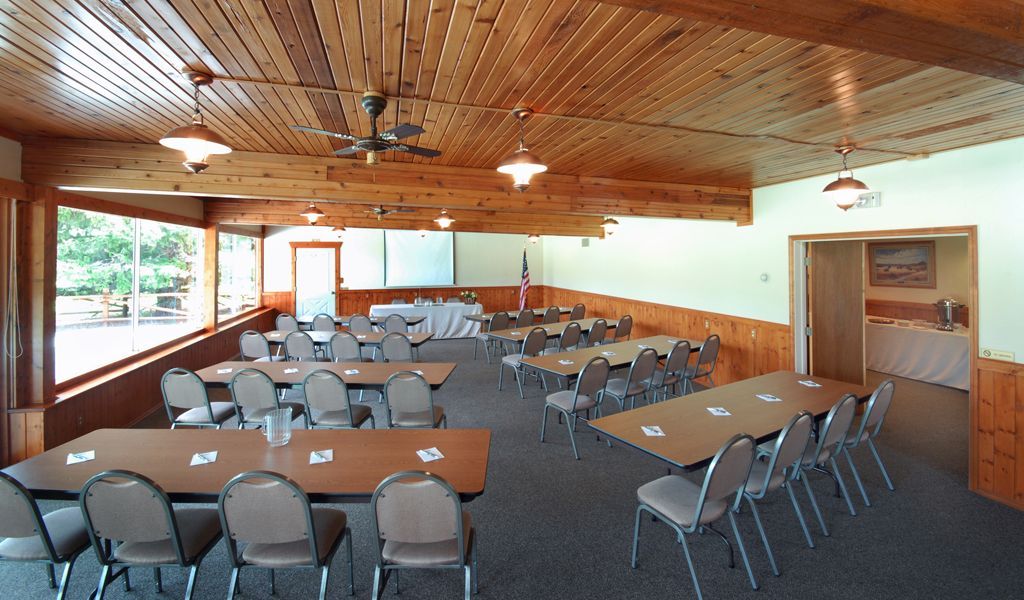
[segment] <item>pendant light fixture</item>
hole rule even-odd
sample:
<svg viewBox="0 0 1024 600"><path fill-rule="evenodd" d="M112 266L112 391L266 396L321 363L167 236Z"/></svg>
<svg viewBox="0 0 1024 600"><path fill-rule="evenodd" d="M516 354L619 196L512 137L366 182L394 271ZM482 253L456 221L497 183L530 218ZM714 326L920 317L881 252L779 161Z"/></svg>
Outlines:
<svg viewBox="0 0 1024 600"><path fill-rule="evenodd" d="M315 202L311 201L309 206L299 215L307 219L310 225L315 225L319 219L325 216L324 212L315 206Z"/></svg>
<svg viewBox="0 0 1024 600"><path fill-rule="evenodd" d="M450 216L447 212L446 209L442 209L438 217L434 219L441 229L447 229L451 224L455 222L455 219Z"/></svg>
<svg viewBox="0 0 1024 600"><path fill-rule="evenodd" d="M606 236L611 236L618 230L619 224L615 219L609 217L604 219L600 225L603 229Z"/></svg>
<svg viewBox="0 0 1024 600"><path fill-rule="evenodd" d="M527 191L530 183L530 179L533 175L547 170L547 166L541 162L540 158L529 151L525 144L525 121L534 113L530 108L518 107L511 111L513 116L518 120L520 133L518 150L501 162L497 169L499 172L512 175L514 180L513 188L521 192Z"/></svg>
<svg viewBox="0 0 1024 600"><path fill-rule="evenodd" d="M160 144L166 147L183 152L186 156L183 164L191 173L199 174L209 167L207 160L210 155L230 153L232 150L221 136L204 125L200 102L200 87L209 85L213 83L213 77L204 73L190 71L183 74L193 86L193 96L194 100L192 121L190 125L174 128L161 138Z"/></svg>
<svg viewBox="0 0 1024 600"><path fill-rule="evenodd" d="M826 186L823 190L824 195L831 200L840 208L845 211L854 206L858 201L859 195L870 192L869 188L865 183L853 178L853 173L847 166L847 156L856 149L852 146L841 146L834 151L842 156L843 168L838 174L838 178Z"/></svg>
<svg viewBox="0 0 1024 600"><path fill-rule="evenodd" d="M424 238L428 235L428 231L423 229L420 229L416 231L418 232L419 237Z"/></svg>
<svg viewBox="0 0 1024 600"><path fill-rule="evenodd" d="M532 234L528 235L527 241L531 244L535 245L535 244L539 243L540 240L540 236L536 234Z"/></svg>

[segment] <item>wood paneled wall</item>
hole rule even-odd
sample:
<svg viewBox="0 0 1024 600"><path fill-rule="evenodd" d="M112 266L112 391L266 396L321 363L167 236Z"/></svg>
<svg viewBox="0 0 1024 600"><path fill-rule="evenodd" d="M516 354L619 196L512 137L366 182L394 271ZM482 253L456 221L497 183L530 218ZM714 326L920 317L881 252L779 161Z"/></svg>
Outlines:
<svg viewBox="0 0 1024 600"><path fill-rule="evenodd" d="M477 291L478 297L477 302L482 304L485 311L514 310L518 308L519 286L461 286L461 287L389 289L385 288L350 290L339 290L338 295L338 313L344 315L359 313L367 314L371 306L377 304L390 304L393 298L402 298L411 303L417 295L433 298L454 296L465 290ZM262 306L289 313L294 311L294 294L290 292L264 292L261 296ZM531 289L529 297L531 306L543 306L543 286L536 286Z"/></svg>
<svg viewBox="0 0 1024 600"><path fill-rule="evenodd" d="M865 302L866 314L870 316L876 316L895 319L907 320L922 319L932 323L937 322L937 309L933 304L873 299L867 299ZM965 328L970 326L970 319L969 308L965 306L960 310L961 321Z"/></svg>
<svg viewBox="0 0 1024 600"><path fill-rule="evenodd" d="M986 496L1024 510L1024 364L1003 362L979 358L974 419L977 428L972 437L972 456L975 462L971 469L972 488Z"/></svg>

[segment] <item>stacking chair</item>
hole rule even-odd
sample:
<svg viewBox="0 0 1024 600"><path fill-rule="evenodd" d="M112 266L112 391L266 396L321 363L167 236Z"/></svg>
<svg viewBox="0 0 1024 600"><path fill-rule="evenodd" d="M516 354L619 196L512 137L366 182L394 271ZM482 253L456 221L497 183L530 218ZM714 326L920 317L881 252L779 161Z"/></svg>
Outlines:
<svg viewBox="0 0 1024 600"><path fill-rule="evenodd" d="M721 537L730 549L730 568L734 565L731 545L726 537L710 526L724 515L728 518L753 590L758 588L734 514L739 505L754 457L755 443L752 437L746 434L737 434L725 443L716 454L708 467L701 487L678 475L668 475L644 485L637 490L639 505L636 512L631 561L632 569L637 567L638 546L642 513L646 512L663 522L675 532L677 540L682 546L698 600L703 599L686 538L687 534L709 531Z"/></svg>
<svg viewBox="0 0 1024 600"><path fill-rule="evenodd" d="M891 404L894 392L894 381L885 379L879 386L868 401L859 425L853 435L848 436L845 442L845 454L855 480L866 506L872 506L851 456L850 452L859 447L862 443L866 443L880 469L888 489L894 492L894 486L874 444L873 440L879 435L884 419Z"/></svg>
<svg viewBox="0 0 1024 600"><path fill-rule="evenodd" d="M106 587L121 576L126 590L130 590L129 567L153 568L157 594L162 592L161 567L178 567L190 569L185 595L186 600L192 597L198 570L204 558L222 536L216 508L174 508L165 492L147 477L130 471L110 470L95 475L86 482L79 497L81 511L90 540L102 568L96 591L96 600L102 600Z"/></svg>
<svg viewBox="0 0 1024 600"><path fill-rule="evenodd" d="M604 396L610 395L617 400L621 410L625 410L625 402L628 398L631 402L631 408L635 408L636 397L640 396L645 399L658 362L658 352L652 348L645 348L640 351L631 364L626 378L613 378L608 381L604 392Z"/></svg>
<svg viewBox="0 0 1024 600"><path fill-rule="evenodd" d="M495 343L486 332L481 332L476 337L474 345L474 360L476 360L478 346L481 342L484 344L486 361L490 364L490 353L492 348L500 348L500 344ZM487 325L487 332L496 331L508 328L510 319L507 312L498 312L493 314Z"/></svg>
<svg viewBox="0 0 1024 600"><path fill-rule="evenodd" d="M400 332L404 333L408 331L408 325L406 320L402 315L396 314L391 314L386 317L383 325L385 332Z"/></svg>
<svg viewBox="0 0 1024 600"><path fill-rule="evenodd" d="M376 541L377 555L371 599L378 600L386 587L391 574L395 574L396 594L399 593L399 572L404 569L460 569L464 571L464 600L468 600L477 590L477 563L475 547L475 533L469 513L463 510L458 493L448 482L436 475L420 471L405 471L388 476L377 487L370 501L371 517Z"/></svg>
<svg viewBox="0 0 1024 600"><path fill-rule="evenodd" d="M631 331L633 322L633 318L627 314L619 319L615 328L614 337L610 343L625 341L630 340Z"/></svg>
<svg viewBox="0 0 1024 600"><path fill-rule="evenodd" d="M271 351L269 343L265 336L261 333L253 330L247 330L241 334L239 339L240 357L242 361L268 362L285 360L283 356L274 355Z"/></svg>
<svg viewBox="0 0 1024 600"><path fill-rule="evenodd" d="M315 331L336 331L336 325L333 316L325 313L321 313L314 316L311 326L311 329Z"/></svg>
<svg viewBox="0 0 1024 600"><path fill-rule="evenodd" d="M302 403L280 401L274 384L270 377L261 371L254 369L242 369L233 376L229 384L239 428L243 429L247 425L262 426L264 417L271 411L280 408L291 408L293 419L299 416L303 416L305 425L308 429L309 422Z"/></svg>
<svg viewBox="0 0 1024 600"><path fill-rule="evenodd" d="M81 512L77 507L62 508L42 515L32 494L11 476L0 471L0 538L5 538L0 544L0 561L36 562L46 564L50 588L57 588L56 600L64 600L72 570L77 559L90 545L89 535L84 523ZM54 570L55 565L65 565L58 588Z"/></svg>
<svg viewBox="0 0 1024 600"><path fill-rule="evenodd" d="M585 345L589 347L601 345L603 344L607 331L607 322L603 319L597 319L591 326L586 335L586 341Z"/></svg>
<svg viewBox="0 0 1024 600"><path fill-rule="evenodd" d="M837 494L841 493L852 516L857 516L836 461L837 455L845 451L845 442L853 420L858 399L851 393L842 397L830 410L817 432L817 442L808 446L802 458L798 478L802 480L813 509L825 536L830 536L809 481L808 473L814 470L827 475L834 480L837 489ZM832 471L827 470L826 465L831 465Z"/></svg>
<svg viewBox="0 0 1024 600"><path fill-rule="evenodd" d="M304 379L302 388L310 429L358 429L368 420L371 425L371 429L375 428L375 420L371 409L364 405L352 405L350 399L346 383L334 372L326 370L317 370L308 374Z"/></svg>
<svg viewBox="0 0 1024 600"><path fill-rule="evenodd" d="M565 328L559 337L557 346L547 348L541 352L545 355L576 349L578 347L582 333L579 323L574 322L570 322Z"/></svg>
<svg viewBox="0 0 1024 600"><path fill-rule="evenodd" d="M348 594L354 594L351 535L345 511L323 506L313 507L306 493L297 483L282 475L266 471L249 471L236 476L226 484L218 500L218 510L232 568L228 593L229 600L236 596L240 570L249 567L269 569L271 594L275 594L274 570L285 568L311 568L321 570L319 600L325 600L331 563L342 542L346 543L349 577ZM239 553L239 544L244 545Z"/></svg>
<svg viewBox="0 0 1024 600"><path fill-rule="evenodd" d="M803 514L792 488L799 474L799 464L808 446L814 422L813 415L806 411L801 411L790 420L770 446L769 453L754 461L744 489L744 496L750 506L759 533L765 548L773 574L779 577L779 571L756 506L755 500L763 499L768 493L784 487L787 492L806 540L809 547L814 548Z"/></svg>
<svg viewBox="0 0 1024 600"><path fill-rule="evenodd" d="M658 401L659 392L663 395L663 399L667 399L670 392L681 387L683 373L686 367L691 351L691 346L687 340L678 340L666 357L664 367L656 370L648 383L653 393L653 401ZM680 396L682 391L680 388Z"/></svg>
<svg viewBox="0 0 1024 600"><path fill-rule="evenodd" d="M572 447L576 461L580 458L576 445L574 435L577 418L579 413L584 413L586 419L590 419L590 410L594 409L595 417L600 417L600 408L603 392L608 379L610 368L609 362L603 357L598 356L589 360L579 373L575 389L559 391L548 395L545 402L540 439L543 444L549 408L558 411L564 418L569 434Z"/></svg>
<svg viewBox="0 0 1024 600"><path fill-rule="evenodd" d="M334 362L373 362L373 358L363 356L361 346L357 338L351 333L347 331L339 331L331 337L329 344L329 357ZM360 388L359 395L360 402L362 400L364 391Z"/></svg>
<svg viewBox="0 0 1024 600"><path fill-rule="evenodd" d="M585 305L581 303L577 303L572 309L569 316L569 320L579 320L585 318L586 309Z"/></svg>
<svg viewBox="0 0 1024 600"><path fill-rule="evenodd" d="M559 322L560 318L560 311L559 307L555 306L551 306L545 310L542 320L542 324L550 324Z"/></svg>
<svg viewBox="0 0 1024 600"><path fill-rule="evenodd" d="M372 321L366 315L360 314L355 314L350 317L349 321L348 330L353 333L367 333L372 331Z"/></svg>
<svg viewBox="0 0 1024 600"><path fill-rule="evenodd" d="M194 372L181 368L172 368L161 377L161 389L167 414L172 429L182 426L222 428L223 423L235 415L234 405L230 402L210 402L208 395L206 385ZM182 414L175 415L175 410L184 410Z"/></svg>
<svg viewBox="0 0 1024 600"><path fill-rule="evenodd" d="M434 404L430 386L421 375L408 371L401 371L390 375L385 382L383 390L388 428L447 428L447 422L443 407Z"/></svg>
<svg viewBox="0 0 1024 600"><path fill-rule="evenodd" d="M405 298L400 298L396 297L391 300L391 304L407 304L407 302Z"/></svg>
<svg viewBox="0 0 1024 600"><path fill-rule="evenodd" d="M318 360L315 345L310 336L306 332L300 331L293 331L287 335L284 341L285 356L287 361L314 361Z"/></svg>
<svg viewBox="0 0 1024 600"><path fill-rule="evenodd" d="M503 372L506 367L513 368L521 398L525 398L522 386L522 379L525 375L525 368L521 361L525 358L537 356L546 348L547 334L543 328L538 327L531 330L523 342L519 353L508 354L502 357L499 372L498 391L502 389ZM546 382L541 374L541 381L546 392Z"/></svg>
<svg viewBox="0 0 1024 600"><path fill-rule="evenodd" d="M281 313L276 317L275 324L275 329L283 331L297 331L300 329L298 321L293 315L286 313Z"/></svg>
<svg viewBox="0 0 1024 600"><path fill-rule="evenodd" d="M392 332L385 335L381 340L380 347L383 358L385 362L413 362L413 349L409 339L404 333Z"/></svg>
<svg viewBox="0 0 1024 600"><path fill-rule="evenodd" d="M704 341L699 352L696 364L687 367L683 375L683 390L685 394L687 389L691 392L695 391L693 384L694 380L702 378L706 378L708 383L708 387L714 387L714 382L712 378L712 374L716 366L720 345L720 337L716 334L712 334Z"/></svg>
<svg viewBox="0 0 1024 600"><path fill-rule="evenodd" d="M534 323L535 315L532 309L521 309L517 314L514 327L518 328L530 326Z"/></svg>

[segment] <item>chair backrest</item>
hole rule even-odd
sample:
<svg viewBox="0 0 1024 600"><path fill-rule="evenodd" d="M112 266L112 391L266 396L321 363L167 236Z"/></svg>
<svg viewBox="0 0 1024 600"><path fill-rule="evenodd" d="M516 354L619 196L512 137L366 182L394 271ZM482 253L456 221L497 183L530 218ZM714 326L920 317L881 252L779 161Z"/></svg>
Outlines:
<svg viewBox="0 0 1024 600"><path fill-rule="evenodd" d="M641 350L631 363L630 369L627 378L627 382L629 386L636 384L644 385L645 380L648 382L648 387L656 369L659 360L657 351L652 348L646 348Z"/></svg>
<svg viewBox="0 0 1024 600"><path fill-rule="evenodd" d="M502 311L493 314L488 324L488 331L496 331L509 328L510 317L507 312Z"/></svg>
<svg viewBox="0 0 1024 600"><path fill-rule="evenodd" d="M840 398L830 410L826 417L819 427L816 450L810 461L804 461L805 465L811 466L819 464L823 451L827 448L834 448L844 443L853 421L857 403L857 397L853 394L846 394Z"/></svg>
<svg viewBox="0 0 1024 600"><path fill-rule="evenodd" d="M172 368L161 377L161 388L165 403L168 408L189 409L209 406L206 386L200 377L192 371L181 368Z"/></svg>
<svg viewBox="0 0 1024 600"><path fill-rule="evenodd" d="M384 330L387 332L408 332L408 327L406 319L402 315L396 314L391 314L386 317L384 323Z"/></svg>
<svg viewBox="0 0 1024 600"><path fill-rule="evenodd" d="M703 377L712 373L716 365L720 347L720 338L718 334L711 334L703 343L699 352L695 369L695 378Z"/></svg>
<svg viewBox="0 0 1024 600"><path fill-rule="evenodd" d="M333 331L337 328L333 316L326 313L321 313L314 316L312 323L311 329L315 331Z"/></svg>
<svg viewBox="0 0 1024 600"><path fill-rule="evenodd" d="M252 330L247 330L240 335L239 344L241 360L246 361L262 358L269 358L271 354L270 346L268 341L262 333Z"/></svg>
<svg viewBox="0 0 1024 600"><path fill-rule="evenodd" d="M583 303L578 303L573 306L569 316L569 320L577 320L585 318L586 308Z"/></svg>
<svg viewBox="0 0 1024 600"><path fill-rule="evenodd" d="M455 541L461 564L466 562L462 510L460 498L452 486L439 476L420 471L405 471L388 476L378 485L370 501L371 518L379 552L383 541L416 544L429 544Z"/></svg>
<svg viewBox="0 0 1024 600"><path fill-rule="evenodd" d="M872 438L876 437L880 431L885 417L893 399L894 391L894 381L885 379L876 389L868 401L858 429L854 441L858 443L863 433L867 430Z"/></svg>
<svg viewBox="0 0 1024 600"><path fill-rule="evenodd" d="M366 333L372 331L372 321L366 315L360 314L355 314L350 317L348 327L349 331L356 333Z"/></svg>
<svg viewBox="0 0 1024 600"><path fill-rule="evenodd" d="M547 332L542 328L535 326L527 335L523 343L522 350L522 356L527 357L537 355L543 351L547 342Z"/></svg>
<svg viewBox="0 0 1024 600"><path fill-rule="evenodd" d="M708 466L697 504L692 527L697 527L704 506L707 501L722 500L727 502L729 495L735 495L733 507L735 509L741 498L756 452L756 442L749 434L737 434L728 440L718 451Z"/></svg>
<svg viewBox="0 0 1024 600"><path fill-rule="evenodd" d="M678 340L675 344L667 356L665 362L665 367L663 373L662 384L668 376L681 372L686 368L691 350L690 343L686 340Z"/></svg>
<svg viewBox="0 0 1024 600"><path fill-rule="evenodd" d="M275 323L275 327L277 330L288 331L299 331L299 325L297 320L293 315L286 313L281 313L276 318Z"/></svg>
<svg viewBox="0 0 1024 600"><path fill-rule="evenodd" d="M597 319L590 327L587 337L588 344L592 346L604 341L607 331L607 322L603 319Z"/></svg>
<svg viewBox="0 0 1024 600"><path fill-rule="evenodd" d="M293 331L287 335L284 341L284 347L287 361L316 361L315 346L311 338L306 332L300 331Z"/></svg>
<svg viewBox="0 0 1024 600"><path fill-rule="evenodd" d="M167 495L157 484L141 474L120 470L111 470L96 474L85 483L78 498L87 530L102 564L108 564L112 558L100 540L143 543L169 540L175 549L180 565L186 562L172 505Z"/></svg>
<svg viewBox="0 0 1024 600"><path fill-rule="evenodd" d="M361 362L362 356L359 342L357 338L351 333L347 331L339 331L331 337L329 345L330 356L334 362Z"/></svg>
<svg viewBox="0 0 1024 600"><path fill-rule="evenodd" d="M385 335L382 339L380 345L381 351L385 361L390 362L413 362L412 346L408 337L403 333L393 332Z"/></svg>
<svg viewBox="0 0 1024 600"><path fill-rule="evenodd" d="M50 559L56 562L57 556L48 532L36 502L31 493L14 478L6 473L0 472L0 538L22 538L38 535Z"/></svg>
<svg viewBox="0 0 1024 600"><path fill-rule="evenodd" d="M302 388L307 411L314 426L317 413L322 412L343 410L348 411L349 419L349 425L351 425L351 405L347 385L338 375L331 371L321 369L310 372L304 379Z"/></svg>
<svg viewBox="0 0 1024 600"><path fill-rule="evenodd" d="M575 322L570 322L565 328L559 338L559 347L562 351L566 351L577 346L582 335L582 330L580 324Z"/></svg>
<svg viewBox="0 0 1024 600"><path fill-rule="evenodd" d="M446 303L464 303L463 299L459 296L455 296L447 298Z"/></svg>
<svg viewBox="0 0 1024 600"><path fill-rule="evenodd" d="M424 378L418 374L410 371L400 371L389 376L385 382L383 390L389 425L393 422L392 415L396 413L410 413L433 412L432 390Z"/></svg>
<svg viewBox="0 0 1024 600"><path fill-rule="evenodd" d="M535 316L532 309L522 309L517 315L515 322L515 327L517 328L531 326L534 322Z"/></svg>
<svg viewBox="0 0 1024 600"><path fill-rule="evenodd" d="M396 297L391 300L391 304L407 304L407 302L405 298L400 298Z"/></svg>
<svg viewBox="0 0 1024 600"><path fill-rule="evenodd" d="M308 496L297 483L280 474L267 471L249 471L237 475L226 484L219 497L218 504L222 530L231 550L229 554L234 567L240 563L237 551L237 543L249 544L254 543L273 544L305 541L310 546L310 564L320 566L317 548L317 533L313 523L312 510Z"/></svg>
<svg viewBox="0 0 1024 600"><path fill-rule="evenodd" d="M633 322L633 318L627 314L620 318L617 323L615 330L614 337L615 341L622 340L628 340L630 336Z"/></svg>
<svg viewBox="0 0 1024 600"><path fill-rule="evenodd" d="M560 318L560 311L559 307L555 306L551 306L546 309L542 319L542 324L548 324L555 323L559 322Z"/></svg>
<svg viewBox="0 0 1024 600"><path fill-rule="evenodd" d="M799 411L787 424L781 431L774 442L771 456L764 477L758 497L762 497L771 490L769 484L778 472L788 469L787 475L789 479L794 479L799 471L799 462L802 458L810 441L814 420L813 415L807 411Z"/></svg>
<svg viewBox="0 0 1024 600"><path fill-rule="evenodd" d="M254 410L265 408L279 408L279 401L275 386L271 378L260 370L247 368L239 371L233 376L229 384L233 400L237 407Z"/></svg>
<svg viewBox="0 0 1024 600"><path fill-rule="evenodd" d="M601 356L590 359L581 370L578 376L575 391L573 408L575 409L576 398L580 396L588 396L596 400L596 395L606 386L610 371L610 365L607 359Z"/></svg>

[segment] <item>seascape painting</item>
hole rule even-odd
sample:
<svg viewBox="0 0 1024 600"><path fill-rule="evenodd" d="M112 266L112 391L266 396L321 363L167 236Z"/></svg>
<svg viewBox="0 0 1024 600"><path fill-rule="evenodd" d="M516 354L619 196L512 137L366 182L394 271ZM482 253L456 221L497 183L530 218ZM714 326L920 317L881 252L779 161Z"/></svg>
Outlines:
<svg viewBox="0 0 1024 600"><path fill-rule="evenodd" d="M923 241L921 242L877 243L868 244L870 280L871 286L913 287L918 288L936 288L935 265L935 241Z"/></svg>

